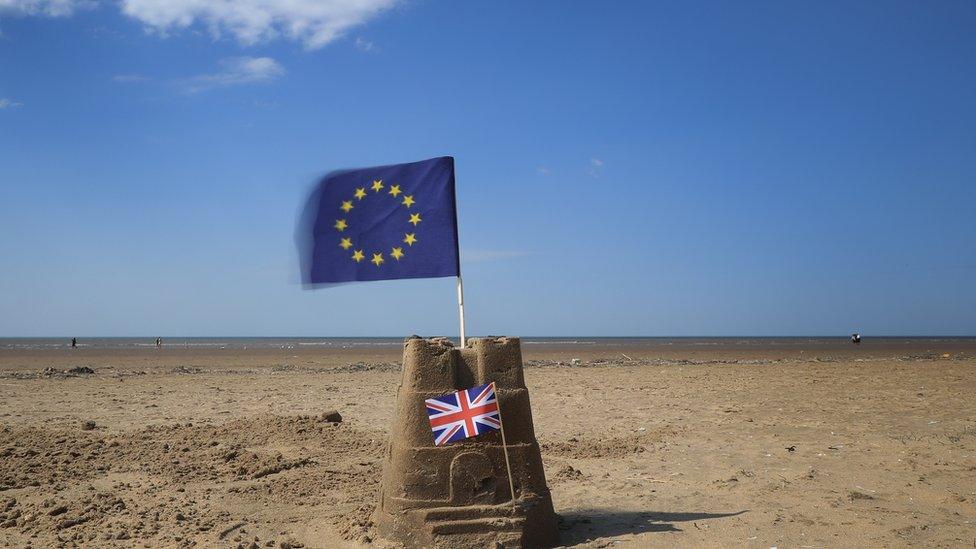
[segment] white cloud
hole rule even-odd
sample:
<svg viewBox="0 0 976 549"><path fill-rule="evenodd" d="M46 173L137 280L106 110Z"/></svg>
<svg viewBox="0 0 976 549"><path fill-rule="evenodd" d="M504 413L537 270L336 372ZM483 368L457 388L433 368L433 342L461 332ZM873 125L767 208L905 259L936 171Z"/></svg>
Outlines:
<svg viewBox="0 0 976 549"><path fill-rule="evenodd" d="M604 161L600 159L595 157L591 157L590 161L590 165L587 170L587 174L595 178L599 178L601 174L604 165Z"/></svg>
<svg viewBox="0 0 976 549"><path fill-rule="evenodd" d="M537 173L541 174L542 175L548 175L552 172L551 171L550 169L544 166L538 166L536 169Z"/></svg>
<svg viewBox="0 0 976 549"><path fill-rule="evenodd" d="M355 41L355 46L360 50L365 52L369 52L374 50L374 42L361 37L357 37Z"/></svg>
<svg viewBox="0 0 976 549"><path fill-rule="evenodd" d="M257 108L271 110L279 108L279 103L277 101L273 101L263 100L258 99L252 101L251 105Z"/></svg>
<svg viewBox="0 0 976 549"><path fill-rule="evenodd" d="M182 81L183 91L191 94L200 92L210 89L245 84L267 82L279 77L285 73L285 69L276 61L269 57L235 57L221 60L223 68L220 72L199 75Z"/></svg>
<svg viewBox="0 0 976 549"><path fill-rule="evenodd" d="M23 103L18 102L5 98L0 98L0 110L11 108L15 108L23 106Z"/></svg>
<svg viewBox="0 0 976 549"><path fill-rule="evenodd" d="M0 0L0 12L12 12L16 14L27 15L43 15L55 17L62 16L68 16L78 9L92 7L94 2L86 0Z"/></svg>
<svg viewBox="0 0 976 549"><path fill-rule="evenodd" d="M199 24L205 26L216 39L226 32L245 45L251 45L282 36L303 42L307 49L319 48L341 36L346 31L363 23L394 6L398 0L168 0L122 0L122 12L146 24L149 28L162 33Z"/></svg>
<svg viewBox="0 0 976 549"><path fill-rule="evenodd" d="M122 74L120 75L113 76L112 81L119 83L136 83L145 82L151 79L147 76L136 74Z"/></svg>

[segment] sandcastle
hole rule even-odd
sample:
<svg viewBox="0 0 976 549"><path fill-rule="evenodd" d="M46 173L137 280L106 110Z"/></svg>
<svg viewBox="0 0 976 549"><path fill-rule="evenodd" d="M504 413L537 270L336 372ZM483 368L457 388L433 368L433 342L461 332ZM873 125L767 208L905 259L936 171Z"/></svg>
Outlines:
<svg viewBox="0 0 976 549"><path fill-rule="evenodd" d="M524 381L519 338L471 338L466 349L455 349L448 340L413 337L405 340L402 380L398 390L396 414L385 463L379 503L375 518L381 536L401 542L407 547L493 548L498 547L545 547L558 543L556 520L544 474L539 446L535 438L528 393ZM425 399L494 381L507 440L516 497L513 507L500 433L493 432L442 446L435 446L424 403Z"/></svg>

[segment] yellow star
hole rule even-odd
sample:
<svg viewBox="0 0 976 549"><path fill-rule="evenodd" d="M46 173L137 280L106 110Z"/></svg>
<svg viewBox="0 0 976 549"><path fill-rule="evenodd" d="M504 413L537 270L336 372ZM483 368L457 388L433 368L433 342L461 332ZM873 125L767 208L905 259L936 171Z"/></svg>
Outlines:
<svg viewBox="0 0 976 549"><path fill-rule="evenodd" d="M345 220L344 219L341 219L337 220L334 226L340 232L347 228L348 226Z"/></svg>
<svg viewBox="0 0 976 549"><path fill-rule="evenodd" d="M401 247L396 247L392 248L391 256L395 258L399 262L400 258L404 256L404 253Z"/></svg>
<svg viewBox="0 0 976 549"><path fill-rule="evenodd" d="M404 198L402 203L408 208L412 206L415 202L412 196L413 195L406 195Z"/></svg>
<svg viewBox="0 0 976 549"><path fill-rule="evenodd" d="M378 192L384 187L382 180L374 180L371 187L373 191Z"/></svg>
<svg viewBox="0 0 976 549"><path fill-rule="evenodd" d="M351 239L352 238L342 238L339 245L345 250L347 250L353 245Z"/></svg>
<svg viewBox="0 0 976 549"><path fill-rule="evenodd" d="M384 261L383 257L381 253L374 253L371 262L374 263L378 268Z"/></svg>
<svg viewBox="0 0 976 549"><path fill-rule="evenodd" d="M365 257L362 251L363 250L356 250L352 256L352 259L356 261L357 263L362 261Z"/></svg>
<svg viewBox="0 0 976 549"><path fill-rule="evenodd" d="M408 244L408 245L412 246L417 240L415 236L415 233L407 233L409 234L405 234L405 238L404 238L403 242Z"/></svg>
<svg viewBox="0 0 976 549"><path fill-rule="evenodd" d="M420 214L411 214L409 219L408 222L413 224L415 226L421 222L421 218Z"/></svg>
<svg viewBox="0 0 976 549"><path fill-rule="evenodd" d="M395 197L402 192L399 185L393 185L388 192L394 197Z"/></svg>
<svg viewBox="0 0 976 549"><path fill-rule="evenodd" d="M361 200L366 196L366 192L364 188L357 188L354 194L355 198L359 200Z"/></svg>
<svg viewBox="0 0 976 549"><path fill-rule="evenodd" d="M343 201L341 206L340 209L347 213L352 209L353 209L352 201Z"/></svg>

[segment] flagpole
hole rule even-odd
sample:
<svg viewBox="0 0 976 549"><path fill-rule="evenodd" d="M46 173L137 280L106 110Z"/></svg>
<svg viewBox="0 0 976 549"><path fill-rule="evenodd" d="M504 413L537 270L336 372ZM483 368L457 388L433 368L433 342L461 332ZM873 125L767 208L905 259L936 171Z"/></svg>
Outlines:
<svg viewBox="0 0 976 549"><path fill-rule="evenodd" d="M457 244L457 293L459 313L460 335L460 349L466 348L465 322L463 296L463 285L460 268L460 247L459 238L457 238L458 230L458 201L456 191L456 182L455 185L455 232Z"/></svg>
<svg viewBox="0 0 976 549"><path fill-rule="evenodd" d="M464 349L466 347L465 322L463 296L463 284L460 274L457 278L457 291L459 312L460 330L460 348Z"/></svg>
<svg viewBox="0 0 976 549"><path fill-rule="evenodd" d="M516 507L516 499L514 485L505 433L500 403L501 399L494 382L492 382L492 389L495 394L496 404L499 414L499 422L503 448L503 452L505 460L509 483L513 509Z"/></svg>

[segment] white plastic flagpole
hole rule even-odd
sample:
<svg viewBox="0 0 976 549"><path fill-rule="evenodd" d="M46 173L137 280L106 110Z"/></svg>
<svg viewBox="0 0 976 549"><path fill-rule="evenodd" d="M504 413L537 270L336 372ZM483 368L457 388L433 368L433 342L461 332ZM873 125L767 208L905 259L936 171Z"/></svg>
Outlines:
<svg viewBox="0 0 976 549"><path fill-rule="evenodd" d="M457 244L458 248L457 252L458 256L457 296L458 296L459 317L460 327L460 348L463 349L466 347L465 324L463 297L463 284L460 272L460 245L458 240ZM455 185L455 214L456 232L458 221L457 219L458 203L456 192L456 183Z"/></svg>
<svg viewBox="0 0 976 549"><path fill-rule="evenodd" d="M461 276L457 276L457 288L459 312L460 328L460 348L466 348L465 323L463 297L463 285Z"/></svg>

